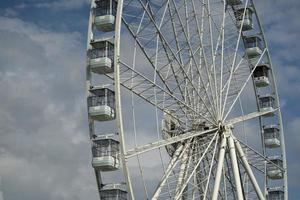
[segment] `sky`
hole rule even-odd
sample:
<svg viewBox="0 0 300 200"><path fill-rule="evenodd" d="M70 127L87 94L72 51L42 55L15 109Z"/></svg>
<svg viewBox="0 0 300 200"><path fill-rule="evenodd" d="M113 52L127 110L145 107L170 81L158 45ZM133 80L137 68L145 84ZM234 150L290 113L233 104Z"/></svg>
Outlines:
<svg viewBox="0 0 300 200"><path fill-rule="evenodd" d="M86 39L89 10L89 0L1 0L0 6L0 131L0 200L58 200L98 199L95 178L90 164L91 158L87 122L85 91L85 73ZM300 99L300 59L299 55L300 49L300 4L299 0L256 0L257 9L263 23L273 62L280 96L284 122L288 166L290 199L300 199L300 156L300 107L298 103Z"/></svg>

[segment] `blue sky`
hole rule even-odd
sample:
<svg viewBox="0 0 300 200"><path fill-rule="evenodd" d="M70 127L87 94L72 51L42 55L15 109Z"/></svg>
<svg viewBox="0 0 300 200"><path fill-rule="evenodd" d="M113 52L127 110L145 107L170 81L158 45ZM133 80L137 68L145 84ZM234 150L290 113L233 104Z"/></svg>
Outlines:
<svg viewBox="0 0 300 200"><path fill-rule="evenodd" d="M98 198L96 189L95 178L90 166L90 153L87 129L85 99L85 47L89 8L89 0L1 0L0 5L0 110L0 172L2 199L9 200L30 199L43 200L62 199L69 200L90 199L94 200ZM296 0L257 0L257 8L262 20L265 30L275 68L283 112L289 173L289 181L290 199L300 199L300 160L299 156L300 148L300 65L300 42L300 2Z"/></svg>

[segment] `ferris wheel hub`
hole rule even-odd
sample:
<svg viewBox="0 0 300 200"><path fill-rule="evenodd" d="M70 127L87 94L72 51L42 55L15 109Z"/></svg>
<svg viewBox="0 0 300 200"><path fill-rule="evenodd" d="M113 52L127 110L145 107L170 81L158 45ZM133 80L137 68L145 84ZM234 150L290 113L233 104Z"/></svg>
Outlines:
<svg viewBox="0 0 300 200"><path fill-rule="evenodd" d="M220 134L225 136L226 137L231 136L229 135L233 135L232 134L233 125L231 124L225 124L220 121L218 126L219 130L218 128Z"/></svg>

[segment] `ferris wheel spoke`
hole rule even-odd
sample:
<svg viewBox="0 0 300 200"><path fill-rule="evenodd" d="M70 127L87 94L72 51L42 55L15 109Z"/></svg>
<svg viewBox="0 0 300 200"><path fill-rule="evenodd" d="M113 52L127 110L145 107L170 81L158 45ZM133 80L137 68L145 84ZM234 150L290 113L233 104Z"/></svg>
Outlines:
<svg viewBox="0 0 300 200"><path fill-rule="evenodd" d="M194 189L199 189L199 184L195 184L191 182L187 185L187 180L189 176L194 170L194 165L195 167L194 161L198 162L198 158L199 159L203 160L206 156L209 151L207 150L212 149L212 144L214 141L215 136L216 138L217 133L213 134L213 135L202 138L203 141L199 144L196 138L191 139L192 142L188 145L188 148L185 153L188 155L188 159L183 156L180 157L181 162L178 161L177 165L173 167L172 172L173 170L173 175L169 174L168 176L163 176L157 189L153 197L155 199L161 198L166 199L166 195L169 193L172 194L170 198L175 199L178 197L186 198L189 193ZM167 187L163 185L167 182L171 185L166 192ZM195 148L203 149L195 151Z"/></svg>
<svg viewBox="0 0 300 200"><path fill-rule="evenodd" d="M200 27L198 18L196 13L195 2L194 0L191 1L192 13L192 17L194 14L195 18L196 32L198 37L199 42L198 46L194 52L193 54L194 60L196 54L199 50L199 62L200 66L196 65L197 72L198 78L199 91L204 90L205 96L204 94L204 99L209 101L210 105L213 109L212 109L216 114L216 110L215 107L212 102L213 102L213 98L212 96L208 94L208 89L211 85L211 84L210 80L205 86L203 79L203 78L199 72L201 71L202 61L203 59L203 64L207 69L207 61L205 52L203 46L202 38L203 36L202 31L203 33L203 26L202 28L203 21L201 21L201 27ZM190 26L187 20L187 27L189 27ZM195 27L190 27L193 29L195 28ZM204 7L203 3L202 6L203 7ZM190 41L190 40L191 39L187 40ZM195 78L197 78L196 75ZM191 61L192 63L192 58Z"/></svg>
<svg viewBox="0 0 300 200"><path fill-rule="evenodd" d="M124 62L121 61L122 65L121 80L121 84L128 89L132 91L138 95L149 101L153 98L154 98L155 94L151 92L153 88L156 88L156 92L159 94L163 94L167 95L176 102L180 104L184 102L179 99L172 93L164 89L140 73L135 69L134 69ZM157 103L161 105L161 102ZM131 80L134 79L134 81Z"/></svg>
<svg viewBox="0 0 300 200"><path fill-rule="evenodd" d="M203 193L204 189L204 179L202 175L203 175L202 171L206 171L206 167L203 161L196 169L196 172L194 174L194 182L193 193L194 193L193 197L195 198L196 192L198 192L199 196ZM195 142L193 148L196 153L196 151L200 152L204 152L204 150L206 147L200 149L199 150L200 146L198 142ZM200 157L201 157L201 154L197 155L195 155L193 159L193 165L196 166Z"/></svg>
<svg viewBox="0 0 300 200"><path fill-rule="evenodd" d="M234 55L232 63L230 69L230 75L228 81L229 79L228 83L229 81L227 88L224 101L222 112L222 119L225 111L225 110L227 99L230 87L233 74L236 63L236 60L238 53L239 46L242 35L242 27L243 27L242 25L239 29L238 40L237 38L236 46L234 51ZM244 11L243 16L242 23L244 22L246 9L245 8L247 8L248 4L248 0L246 0L245 6L244 7Z"/></svg>
<svg viewBox="0 0 300 200"><path fill-rule="evenodd" d="M204 89L205 96L203 98L204 100L207 96L209 100L210 95L208 93L207 88L209 87L205 87L204 80L203 82L203 77L202 77L200 72L198 68L197 62L195 62L195 55L198 50L201 49L201 41L199 45L199 47L195 50L197 51L192 52L191 44L190 44L188 39L187 39L189 35L184 31L184 28L189 29L185 27L184 26L181 19L179 18L178 13L179 12L178 9L175 8L179 7L174 4L174 6L173 6L176 14L179 21L180 26L183 31L182 32L184 36L184 39L188 41L187 42L189 54L191 57L190 61L193 61L193 63L196 63L196 70L197 74L200 78L202 85L202 87L197 87L199 88L198 90L202 88ZM198 31L197 32L199 36L199 25L197 19L196 20L197 28ZM214 105L213 107L211 101L207 101L211 104L212 108L213 109L214 109ZM195 74L194 76L191 76L195 78L196 78ZM199 100L203 101L202 99ZM205 106L207 107L206 104ZM203 96L202 94L201 96Z"/></svg>
<svg viewBox="0 0 300 200"><path fill-rule="evenodd" d="M135 40L138 44L143 52L147 58L152 67L155 69L155 76L157 73L157 75L163 83L167 83L167 80L162 78L162 74L158 70L157 64L154 65L152 61L152 57L154 56L155 58L155 63L157 63L157 58L158 50L156 47L156 51L154 55L152 56L148 56L148 55L145 49L145 46L147 46L147 43L145 44L143 44L137 39L142 37L138 37L140 32L142 32L147 26L152 24L152 21L149 21L146 26L142 27L140 31L141 24L139 24L137 33L136 34L132 31L130 27L132 26L127 23L125 19L123 19L123 21L125 24L130 33L132 34L133 38L137 38ZM152 35L154 36L149 40L149 41L148 44L149 43L156 38L158 38L158 35L155 33L149 34L149 36ZM142 17L143 19L146 12L147 7L148 9L148 3L149 3L148 1L143 12L143 17ZM166 87L169 91L169 92L173 92L168 86L167 84ZM161 24L158 26L161 26L163 21L164 20L161 20ZM171 62L170 60L169 64L167 64L168 66ZM161 67L164 68L164 67L165 66ZM165 16L165 11L164 14Z"/></svg>
<svg viewBox="0 0 300 200"><path fill-rule="evenodd" d="M175 74L175 70L177 72L181 72L181 74L183 77L184 80L185 78L188 82L190 87L195 91L196 91L195 85L193 83L187 74L187 73L183 67L180 64L174 55L174 51L173 53L172 48L169 47L167 43L162 45L164 46L164 49L168 58L171 56L174 58L177 63L177 67L177 69L175 69L174 70L174 76L176 80L179 73ZM210 109L207 106L205 101L203 100L202 95L197 92L196 93L198 97L203 103L206 107L207 112L212 116ZM167 83L161 75L160 71L158 69L156 72L162 81L164 83L165 83L168 90L172 92L168 86ZM152 63L150 59L144 49L142 44L136 39L138 44L141 48L144 53L147 57L149 61L149 63ZM133 33L130 29L129 25L123 19L123 21L130 32L133 34ZM162 37L160 33L160 38ZM176 65L174 65L174 68L176 67ZM134 37L136 36L134 35L133 35ZM159 28L158 31L159 33ZM170 55L168 54L172 54ZM154 65L153 67L155 67ZM210 119L209 121L211 121ZM211 123L213 123L212 121ZM182 91L181 92L182 94Z"/></svg>
<svg viewBox="0 0 300 200"><path fill-rule="evenodd" d="M206 199L208 192L211 193L210 182L213 179L215 179L215 174L213 172L215 157L216 153L218 149L217 148L219 143L218 138L219 140L219 134L216 139L216 141L213 152L210 160L207 156L206 159L208 167L209 165L208 173L205 173L205 180L203 184L203 186L206 186L203 189L203 199ZM206 181L206 184L204 184L205 183Z"/></svg>
<svg viewBox="0 0 300 200"><path fill-rule="evenodd" d="M183 74L183 78L181 79L186 79L188 78L189 80L186 82L190 84L188 85L191 85L192 82L192 89L195 90L195 87L193 85L193 81L191 81L189 77L188 74L184 68L184 66L188 66L189 64L189 62L188 62L181 67L180 65L183 65L181 64L180 63L183 62L179 60L179 63L177 60L177 64L178 62L181 69L182 70L178 70L184 73ZM172 24L174 24L174 20L173 17L171 10L170 12L170 16L171 20L173 20ZM175 41L178 40L176 35L177 35L177 31L173 31L175 35L174 38L175 36ZM179 55L181 55L181 53L181 49L176 52L179 53L180 53ZM175 74L174 75L176 79L178 75L178 74L179 73ZM176 59L176 56L173 56L173 59ZM203 95L199 95L199 94L197 95L201 97ZM178 43L179 42L176 42L176 46ZM171 51L171 56L173 55ZM179 48L177 45L177 49ZM168 51L168 49L165 50ZM200 99L200 100L204 101L201 99ZM210 113L209 109L208 110ZM167 55L169 55L168 53Z"/></svg>
<svg viewBox="0 0 300 200"><path fill-rule="evenodd" d="M215 133L214 137L211 140L202 154L197 163L194 167L192 171L190 172L189 173L189 177L186 179L181 188L181 190L177 191L176 196L176 200L178 200L181 196L183 194L184 190L185 189L192 178L194 174L197 170L200 164L206 155L208 151L215 140L214 150L213 153L212 160L214 160L214 156L216 152L218 141L218 133ZM211 162L210 172L212 170L213 162ZM207 180L209 183L209 179L210 175L209 174Z"/></svg>
<svg viewBox="0 0 300 200"><path fill-rule="evenodd" d="M245 62L248 60L243 58L241 59L240 60L234 70L233 74L236 74L240 68L244 66L243 63L244 62ZM228 86L229 84L229 78L228 78L225 83L222 87L220 92L221 94L222 95L225 90L226 89L228 89L226 88L230 86ZM223 62L223 66L224 68L224 64ZM222 78L223 80L223 77Z"/></svg>
<svg viewBox="0 0 300 200"><path fill-rule="evenodd" d="M182 193L178 193L182 190L180 189L185 190L187 189L187 186L183 186L185 185L183 184L186 179L187 174L188 172L189 164L191 160L190 154L191 150L192 149L188 149L188 151L186 151L181 159L177 180L175 192L175 197L182 198Z"/></svg>
<svg viewBox="0 0 300 200"><path fill-rule="evenodd" d="M242 161L242 163L254 188L257 195L260 200L264 200L265 198L259 186L251 168L245 155L241 146L237 140L235 140L235 146L237 150L239 156Z"/></svg>
<svg viewBox="0 0 300 200"><path fill-rule="evenodd" d="M244 115L231 119L226 121L225 124L229 125L233 125L241 122L245 122L245 121L260 117L265 116L263 115L268 115L268 114L276 112L279 109L277 108L276 108L272 110L262 111L258 111L254 112Z"/></svg>
<svg viewBox="0 0 300 200"><path fill-rule="evenodd" d="M157 33L156 40L156 46L155 59L154 66L155 64L154 79L154 83L156 83L156 78L157 74L156 72L158 68L159 64L158 64L159 46L159 36ZM158 108L155 108L156 120L157 138L160 139L160 135L158 117ZM163 169L163 173L165 173L165 167L162 156L161 148L158 148L161 162L162 164ZM167 7L166 5L163 14L162 18L161 16L161 21L159 27L161 27L165 17L167 9ZM168 193L170 197L171 196L170 189L170 185L167 179L167 187L169 191ZM155 104L157 101L157 95L156 90L157 89L153 88L155 93ZM179 89L182 95L182 93L181 88L179 86ZM164 94L163 99L165 99L165 95ZM187 104L189 104L188 101L187 102L186 100ZM165 107L164 103L163 106L164 107ZM186 154L185 152L184 155ZM149 199L148 197L147 199Z"/></svg>
<svg viewBox="0 0 300 200"><path fill-rule="evenodd" d="M185 87L184 83L186 83L186 80L180 81L183 78L178 77L178 76L177 72L182 70L177 70L176 68L176 64L174 65L171 60L171 58L168 54L167 57L169 61L169 67L171 70L172 74L173 75L169 77L173 77L174 80L177 85L177 86L173 88L173 91L175 91L177 90L177 88L181 95L181 98L185 101L191 106L192 106L191 100L191 96L190 95L186 95L185 91L187 87ZM169 78L168 82L170 82L173 80Z"/></svg>
<svg viewBox="0 0 300 200"><path fill-rule="evenodd" d="M169 18L171 23L174 36L174 40L176 44L177 53L180 61L182 63L180 64L189 65L191 64L184 64L183 60L183 56L182 54L184 47L181 47L179 41L178 35L178 31L176 29L175 24L174 17L171 10L169 3L168 4ZM173 76L178 85L178 89L179 87L182 94L184 94L184 88L187 88L187 81L186 81L181 82L186 84L182 86L184 87L182 89L181 86L183 84L179 83L179 78L178 78L176 73L173 68L171 64L170 66L171 66ZM193 97L191 98L189 94L188 96L188 100L190 103L191 106L193 103L191 99L193 99ZM186 96L186 95L183 95L183 97L185 100ZM170 60L169 63L171 63ZM191 77L193 77L192 75ZM193 82L193 79L192 80Z"/></svg>
<svg viewBox="0 0 300 200"><path fill-rule="evenodd" d="M211 123L215 123L203 114L198 112L181 100L173 93L171 93L155 83L151 80L144 76L124 62L121 61L122 65L121 79L120 81L122 86L123 86L145 100L163 111L167 108L172 108L176 110L180 110L181 112L185 113L184 108L186 108L188 116L197 116L210 122ZM164 96L168 100L164 102ZM156 88L155 91L154 93L153 88ZM155 102L155 97L158 99ZM132 83L132 79L134 80Z"/></svg>
<svg viewBox="0 0 300 200"><path fill-rule="evenodd" d="M220 34L222 39L221 40L221 55L220 72L220 78L219 95L219 103L218 118L221 118L222 106L221 108L222 102L222 96L223 78L224 60L224 54L225 32L225 21L226 17L225 14L226 4L224 0L223 5L224 3L223 10L222 23L221 30L221 34Z"/></svg>
<svg viewBox="0 0 300 200"><path fill-rule="evenodd" d="M224 118L225 121L227 117L230 113L236 102L239 98L244 89L252 76L254 72L264 55L266 51L266 49L264 49L263 52L257 62L253 68L251 72L243 84L234 100L228 110ZM224 107L225 109L225 104Z"/></svg>
<svg viewBox="0 0 300 200"><path fill-rule="evenodd" d="M240 140L236 138L234 138L240 145L243 150L243 151L247 151L247 156L249 165L253 168L262 173L265 173L264 167L265 169L265 163L268 163L279 169L283 172L285 171L285 169L273 162L268 158L257 151L255 150L251 147Z"/></svg>
<svg viewBox="0 0 300 200"><path fill-rule="evenodd" d="M214 78L215 94L214 94L217 101L216 104L219 108L218 109L217 114L220 115L219 113L221 108L221 94L222 83L224 54L224 37L224 28L221 28L226 26L225 25L225 19L226 5L225 1L223 2L218 2L221 3L223 8L223 9L219 11L222 13L222 24L220 28L211 13L210 15L211 11L209 1L206 4L208 5L203 7L205 8L208 14L209 22L209 30L213 29L212 28L211 24L213 24L216 31L218 35L217 44L216 42L214 53L213 52L213 45L212 45L211 51L212 59L212 66L210 70L209 71L212 77ZM220 77L221 75L220 94L219 96L218 91L217 78L216 74L215 65L215 61L217 53L220 43L220 38L222 34L222 45L221 62ZM202 4L205 5L205 4L204 0L203 0ZM210 34L210 38L212 38L211 34ZM212 42L212 40L210 44L214 44ZM226 40L230 39L231 36ZM209 32L211 33L212 31Z"/></svg>
<svg viewBox="0 0 300 200"><path fill-rule="evenodd" d="M174 39L177 52L176 53L178 56L179 60L181 64L184 64L182 53L182 52L184 48L184 46L181 47L180 43L177 41L179 40L178 36L178 32L175 26L174 13L173 15L169 2L168 4L168 9L169 17L171 24L174 36Z"/></svg>
<svg viewBox="0 0 300 200"><path fill-rule="evenodd" d="M199 76L203 86L204 86L205 86L204 82L203 77L198 67L196 67L200 64L196 61L195 53L193 50L192 46L188 37L188 34L183 24L182 19L177 8L176 3L174 0L172 0L173 6L179 22L180 27L181 25L182 32L184 36L184 40L185 39L188 46L188 50L190 54L191 58L191 59L193 62L194 63L197 74ZM215 103L212 89L212 85L209 74L208 76L210 92L211 95L208 94L208 92L205 87L204 87L206 96L209 97L211 96L213 101L212 102L214 102L210 104L212 104L212 107L216 115L216 103ZM197 89L196 91L198 91ZM210 102L212 101L208 101Z"/></svg>
<svg viewBox="0 0 300 200"><path fill-rule="evenodd" d="M207 0L206 4L205 8L206 7L208 19L209 28L208 28L210 44L211 48L211 64L213 69L212 69L210 74L207 68L206 69L208 77L208 80L210 84L210 89L212 97L216 110L216 115L218 115L218 113L217 113L219 109L218 107L218 103L216 79L216 70L215 59L214 48L216 49L218 48L218 41L215 47L214 47L214 43L212 25L212 16L211 11L210 0ZM215 80L211 80L210 78L211 77ZM214 85L215 89L213 91L213 87Z"/></svg>
<svg viewBox="0 0 300 200"><path fill-rule="evenodd" d="M151 65L154 70L155 68L155 66L150 58L143 47L142 43L137 39L135 41L143 52L147 59ZM127 20L123 19L123 22L133 37L136 38L137 36L137 34L134 34L130 27L130 25L125 21ZM159 71L158 70L154 72L157 74L161 81L163 81L165 83L164 79ZM165 85L169 92L171 92L171 89L167 86L169 85ZM140 32L139 30L138 33Z"/></svg>
<svg viewBox="0 0 300 200"><path fill-rule="evenodd" d="M127 151L125 155L125 156L127 159L134 156L150 151L156 149L160 147L162 147L175 143L187 140L188 139L193 138L199 136L204 136L204 135L212 133L218 129L216 128L205 131L199 132L192 131L194 132L189 132L178 135L167 139L161 139L161 140L146 144L133 149Z"/></svg>
<svg viewBox="0 0 300 200"><path fill-rule="evenodd" d="M194 52L198 52L199 50L199 63L201 63L201 65L199 67L199 71L201 70L202 66L203 66L206 68L206 73L207 71L208 65L206 53L204 49L205 47L203 46L204 26L204 20L205 14L204 16L205 7L204 0L203 1L201 4L202 9L201 16L201 26L200 24L196 13L195 2L196 1L192 0L192 6L195 17L197 31L199 38L199 46L197 50ZM208 102L212 102L210 95L207 95L208 88L210 84L209 82L205 85L202 83L204 82L202 77L200 75L198 79L199 91L203 87L206 92L206 94L204 97L204 99L210 101ZM212 103L209 104L213 107ZM203 60L203 65L202 64L202 58ZM201 88L200 85L203 85ZM212 69L208 70L211 71L211 70ZM216 114L216 111L215 112Z"/></svg>
<svg viewBox="0 0 300 200"><path fill-rule="evenodd" d="M199 46L195 51L195 56L197 52L198 55L199 53L199 64L200 62L201 64L204 59L204 65L208 64L207 63L206 60L205 51L204 53L202 38L203 40L203 31L200 30L203 30L203 16L201 19L201 23L199 23L199 18L198 20L197 14L195 2L194 0L191 1L192 5L192 12L195 17L196 32L198 37L199 45ZM203 80L202 82L201 78L203 78L199 76L198 78L196 77L195 77L198 87L198 91L202 90L203 87L204 91L207 91L208 85L206 88L205 85L202 85ZM209 99L211 98L207 95L205 95L204 98L204 100L208 100L209 102L213 102ZM200 64L200 66L195 66L199 69L197 70L200 71L202 65ZM201 15L203 15L204 14L203 9L204 11L203 5L201 5L202 9L202 11ZM198 106L196 102L196 104L197 108L199 107L199 103L198 102ZM212 103L210 103L210 106L212 106ZM196 97L195 100L196 101Z"/></svg>
<svg viewBox="0 0 300 200"><path fill-rule="evenodd" d="M219 89L218 88L217 79L216 60L217 55L220 44L221 42L221 60L220 75L221 79L223 75L223 71L224 53L224 36L225 22L226 4L224 0L223 12L222 16L222 20L221 31L219 31L217 42L215 48L213 55L212 62L214 79L215 93L217 108L217 115L219 120L220 118L221 100L221 95L218 94L220 93L222 86L222 80L220 80ZM212 32L211 30L211 21L210 24L210 32ZM212 18L211 15L210 13L210 18ZM211 34L211 39L212 37L212 33Z"/></svg>
<svg viewBox="0 0 300 200"><path fill-rule="evenodd" d="M185 146L181 145L178 147L174 153L174 154L167 167L161 180L156 189L152 198L152 200L157 200L160 195L165 184L166 184L169 177L173 170L176 166L179 161L187 150L189 145L188 142Z"/></svg>

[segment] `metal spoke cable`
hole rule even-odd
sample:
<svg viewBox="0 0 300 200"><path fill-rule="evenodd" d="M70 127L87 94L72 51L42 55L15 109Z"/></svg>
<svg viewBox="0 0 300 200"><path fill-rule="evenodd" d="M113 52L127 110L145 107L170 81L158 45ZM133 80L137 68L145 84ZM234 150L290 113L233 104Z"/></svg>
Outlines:
<svg viewBox="0 0 300 200"><path fill-rule="evenodd" d="M206 199L207 194L209 186L210 180L211 178L214 160L217 148L218 141L216 141L216 145L214 151L211 161L211 163L209 171L207 178L207 182L205 188L204 194L203 197L204 195L203 199ZM215 182L218 181L218 178L216 174ZM221 147L222 149L222 146ZM219 168L219 165L218 166Z"/></svg>
<svg viewBox="0 0 300 200"><path fill-rule="evenodd" d="M222 114L222 118L223 118L225 110L226 104L227 99L231 81L234 69L236 63L236 59L239 46L241 37L242 35L242 27L243 27L242 25L239 29L239 33L238 38L236 43L236 47L234 52L234 56L231 67L230 75L228 81L229 79L229 81L226 92L223 106ZM244 8L244 12L242 22L243 25L245 18L245 14L248 3L248 0L246 0L246 2Z"/></svg>
<svg viewBox="0 0 300 200"><path fill-rule="evenodd" d="M224 118L224 120L226 120L228 116L235 104L238 99L246 86L248 82L252 76L255 70L263 57L264 53L265 55L266 49L264 49L264 50L257 62L253 68L251 72L245 81L236 97L228 110Z"/></svg>
<svg viewBox="0 0 300 200"><path fill-rule="evenodd" d="M174 53L172 49L162 33L161 34L161 30L157 27L158 26L154 23L155 28L158 32L160 36L160 37L162 40L162 42L166 48L166 51L169 50L171 54L172 54L176 61L178 63L181 70L184 76L184 78L186 78L191 86L195 91L197 91L195 87L192 82L190 78L187 74L185 70L186 69L183 69L178 60L178 57L177 59L175 55L174 57ZM200 94L197 92L197 94L200 98L200 99L204 104L205 106L206 104L203 100ZM150 19L153 20L153 16L152 16L149 14ZM208 107L206 105L207 110L209 111ZM141 1L141 3L143 6L144 7L143 3ZM195 63L195 60L194 61Z"/></svg>
<svg viewBox="0 0 300 200"><path fill-rule="evenodd" d="M155 107L155 118L156 124L157 138L158 140L161 139L159 128L159 124L158 109L159 108ZM154 83L156 83L157 73L156 74L157 69L157 65L158 47L159 39L157 35L157 42L156 51L155 64L154 75L153 79ZM161 164L162 164L163 172L164 174L165 172L165 165L162 156L161 148L160 147L158 148ZM154 89L155 98L155 102L157 105L157 99L156 88L152 88ZM162 24L166 11L166 9L165 9L163 17L161 21ZM167 185L169 189L169 184L167 180ZM171 196L170 192L169 195L170 196Z"/></svg>
<svg viewBox="0 0 300 200"><path fill-rule="evenodd" d="M176 13L181 27L182 29L183 34L187 44L188 44L189 49L192 53L191 52L192 57L191 57L195 66L199 66L199 64L197 62L189 40L188 39L187 34L183 27L183 23L178 10L176 4L174 0L172 0L174 7ZM202 76L201 71L200 73L199 68L196 67L196 70L198 74L201 79L202 85L204 85L203 77ZM212 106L213 109L216 115L215 105L214 98L213 101L214 106ZM209 110L207 106L203 100L203 102L204 104L208 110ZM205 92L208 97L209 95L205 89ZM211 89L211 95L212 93L212 88L209 89ZM197 89L195 90L199 93ZM210 87L211 87L211 83L210 82ZM214 116L215 118L215 115Z"/></svg>

